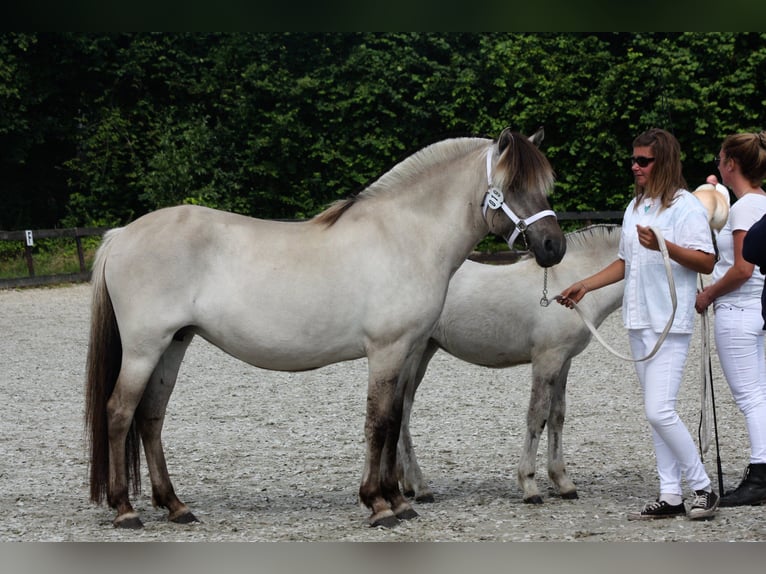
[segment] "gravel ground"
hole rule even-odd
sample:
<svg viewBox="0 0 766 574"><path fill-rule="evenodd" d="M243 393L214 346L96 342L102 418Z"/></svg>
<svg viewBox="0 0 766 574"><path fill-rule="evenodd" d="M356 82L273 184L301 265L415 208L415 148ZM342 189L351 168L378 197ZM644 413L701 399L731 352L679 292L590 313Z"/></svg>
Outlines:
<svg viewBox="0 0 766 574"><path fill-rule="evenodd" d="M433 360L412 414L412 432L422 468L430 479L438 501L415 506L421 517L389 530L368 528L367 511L356 503L364 456L363 422L367 363L363 360L334 365L306 373L279 373L260 370L231 358L198 338L190 347L171 401L164 436L169 467L178 493L202 522L188 527L167 523L164 512L150 506L148 476L135 504L146 526L139 532L112 528L113 511L88 501L86 452L83 436L83 374L87 343L90 287L84 284L55 288L0 291L0 387L4 396L0 411L0 541L400 541L766 541L766 507L723 509L713 521L695 523L680 518L655 522L629 522L625 516L656 495L657 481L649 432L642 413L639 387L631 364L612 356L596 341L574 360L569 379L565 446L569 475L578 486L579 500L561 500L552 489L545 473L545 439L538 455L538 481L546 503L537 506L523 504L515 476L530 385L530 366L493 370L468 365L440 352ZM736 486L749 457L743 418L736 409L714 358L719 441L725 487ZM699 405L698 337L696 335L679 404L681 416L696 435ZM601 332L625 353L628 343L616 312L601 327ZM713 446L704 459L715 484L715 450Z"/></svg>

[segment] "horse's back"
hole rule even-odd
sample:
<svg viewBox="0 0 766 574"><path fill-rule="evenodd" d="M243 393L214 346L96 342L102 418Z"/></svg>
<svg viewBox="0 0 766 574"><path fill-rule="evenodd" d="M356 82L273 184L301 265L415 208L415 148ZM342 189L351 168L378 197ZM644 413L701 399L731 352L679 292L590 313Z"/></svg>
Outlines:
<svg viewBox="0 0 766 574"><path fill-rule="evenodd" d="M550 300L572 283L597 270L616 257L619 233L595 231L596 237L587 236L588 246L577 245L569 251L561 263L548 269L547 284L544 270L531 258L507 265L495 265L466 261L452 278L440 318L432 336L445 351L468 362L494 367L503 367L531 362L537 354L556 348L563 356L574 356L586 347L590 339L590 331L577 314ZM597 324L620 305L622 288L618 283L590 294L581 304ZM548 306L541 305L544 287L550 302Z"/></svg>
<svg viewBox="0 0 766 574"><path fill-rule="evenodd" d="M503 367L531 362L535 350L544 341L556 340L567 346L571 340L571 332L579 327L576 315L557 305L546 307L541 306L544 270L532 260L526 260L508 265L491 265L466 261L453 276L439 321L432 336L444 350L457 357L472 363L493 367Z"/></svg>
<svg viewBox="0 0 766 574"><path fill-rule="evenodd" d="M312 260L311 254L321 234L317 226L304 222L284 222L260 219L199 206L183 205L158 210L145 215L123 228L111 247L110 258L120 265L112 265L108 272L111 277L121 273L124 280L142 284L147 279L166 288L168 283L191 286L198 290L208 281L213 282L217 290L224 292L236 282L245 281L254 289L259 280L253 273L268 267L275 272L289 264L297 274L301 266Z"/></svg>
<svg viewBox="0 0 766 574"><path fill-rule="evenodd" d="M123 337L165 343L181 329L191 330L232 355L254 365L275 370L298 371L365 356L370 340L394 341L411 333L426 332L438 315L432 286L413 281L406 291L391 280L390 268L406 265L406 254L398 254L388 245L373 244L370 233L360 235L356 223L328 226L311 222L281 222L251 218L196 206L180 206L149 213L124 228L111 244L105 275ZM347 240L353 231L358 240Z"/></svg>

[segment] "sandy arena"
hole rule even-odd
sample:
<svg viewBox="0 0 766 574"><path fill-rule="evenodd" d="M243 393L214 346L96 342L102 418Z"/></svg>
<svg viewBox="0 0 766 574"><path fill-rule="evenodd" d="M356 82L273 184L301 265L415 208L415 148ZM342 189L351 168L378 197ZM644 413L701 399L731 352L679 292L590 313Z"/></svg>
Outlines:
<svg viewBox="0 0 766 574"><path fill-rule="evenodd" d="M596 341L574 360L569 379L564 445L570 476L578 487L579 500L563 500L553 491L545 471L547 441L543 440L538 455L538 483L545 498L544 505L524 505L515 477L530 385L530 366L491 370L463 363L441 352L435 357L418 395L412 417L413 436L422 468L430 480L438 501L414 506L421 516L390 530L368 528L367 511L356 503L364 456L363 422L367 365L363 359L298 374L263 371L233 359L198 338L189 349L169 409L163 440L176 491L202 522L188 527L167 522L164 511L150 506L148 475L143 479L144 491L134 503L146 526L142 531L125 531L112 528L113 510L89 503L83 421L84 366L87 346L90 287L86 284L53 288L0 291L0 387L4 396L0 416L0 541L667 541L766 541L766 507L722 509L712 522L692 522L682 519L630 523L626 516L656 495L657 484L651 442L632 365L611 355ZM720 450L725 488L736 486L748 461L748 444L743 417L735 407L714 356L714 372ZM695 337L678 406L681 416L696 437L700 403L699 334ZM627 352L627 339L617 311L599 329L621 352ZM707 468L716 484L715 445L704 457Z"/></svg>

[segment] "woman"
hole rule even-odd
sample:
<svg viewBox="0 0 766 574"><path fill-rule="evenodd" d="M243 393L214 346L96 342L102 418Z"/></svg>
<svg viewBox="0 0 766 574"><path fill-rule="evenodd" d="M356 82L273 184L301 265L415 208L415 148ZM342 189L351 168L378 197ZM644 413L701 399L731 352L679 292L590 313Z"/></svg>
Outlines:
<svg viewBox="0 0 766 574"><path fill-rule="evenodd" d="M766 214L766 194L762 187L766 172L766 132L734 134L725 139L716 160L723 184L732 191L736 199L730 210L727 223L718 234L717 241L720 256L712 275L712 282L697 294L695 308L701 313L712 304L715 312L715 341L722 369L736 403L745 418L750 444L750 462L738 487L722 496L720 505L724 507L750 505L766 503L766 359L764 353L764 334L761 313L761 296L764 285L764 275L743 257L743 243L748 230Z"/></svg>
<svg viewBox="0 0 766 574"><path fill-rule="evenodd" d="M644 410L652 431L660 485L658 498L627 518L642 520L665 518L686 515L693 520L713 518L719 501L699 456L693 439L676 411L675 406L696 316L694 312L697 273L711 273L715 262L714 247L705 209L686 189L680 158L680 145L673 135L662 129L651 129L634 139L631 162L635 185L635 196L625 210L617 259L600 271L570 286L562 292L559 302L570 308L588 292L625 279L622 313L634 359L645 358L653 349L672 313L672 305L663 257L653 227L659 230L665 241L671 264L676 291L677 307L673 323L663 344L652 358L634 363L644 396ZM682 476L694 493L688 512L683 501Z"/></svg>

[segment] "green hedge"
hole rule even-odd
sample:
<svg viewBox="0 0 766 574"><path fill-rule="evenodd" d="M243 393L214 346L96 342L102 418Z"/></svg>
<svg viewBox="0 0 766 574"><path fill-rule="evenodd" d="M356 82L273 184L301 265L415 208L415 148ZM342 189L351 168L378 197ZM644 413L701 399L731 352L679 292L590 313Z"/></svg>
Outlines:
<svg viewBox="0 0 766 574"><path fill-rule="evenodd" d="M557 211L622 210L633 192L628 162L632 138L653 125L672 130L682 143L686 178L693 189L713 170L712 159L723 137L733 132L766 129L766 33L487 33L272 33L137 33L133 34L5 33L0 35L0 171L2 175L0 229L116 225L168 204L197 203L266 218L301 218L315 214L333 200L354 193L410 153L437 140L460 135L497 136L505 125L529 134L542 124L547 132L543 148L557 172L558 182L551 202Z"/></svg>

